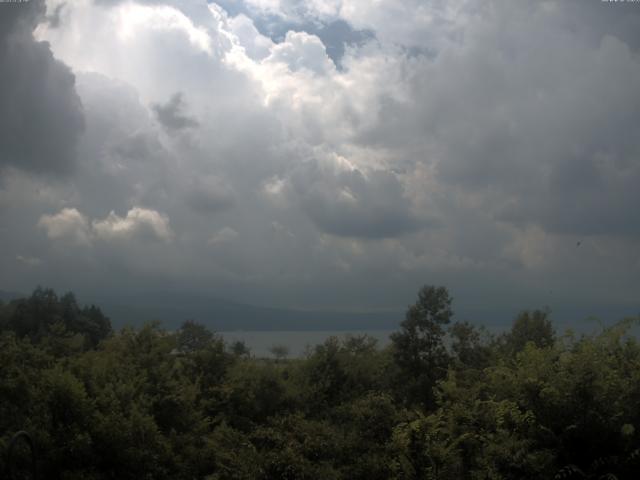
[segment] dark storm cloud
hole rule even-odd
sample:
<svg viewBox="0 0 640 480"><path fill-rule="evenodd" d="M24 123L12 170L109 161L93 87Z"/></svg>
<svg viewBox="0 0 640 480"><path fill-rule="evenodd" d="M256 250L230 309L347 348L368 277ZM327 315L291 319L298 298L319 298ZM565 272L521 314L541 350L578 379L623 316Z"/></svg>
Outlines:
<svg viewBox="0 0 640 480"><path fill-rule="evenodd" d="M158 148L157 141L155 138L151 138L144 133L137 132L129 137L122 140L111 148L112 153L126 160L139 160L151 157Z"/></svg>
<svg viewBox="0 0 640 480"><path fill-rule="evenodd" d="M0 69L2 76L0 87L0 166L12 166L29 171L65 173L73 169L76 158L76 143L82 131L84 124L81 102L75 91L75 78L71 71L62 63L54 59L48 44L43 42L36 42L32 32L38 22L44 19L45 9L44 0L35 0L25 3L0 3Z"/></svg>
<svg viewBox="0 0 640 480"><path fill-rule="evenodd" d="M184 113L186 106L182 92L176 92L168 101L166 104L156 104L151 107L155 113L158 120L167 130L176 131L196 127L200 124L195 119L190 117Z"/></svg>
<svg viewBox="0 0 640 480"><path fill-rule="evenodd" d="M613 35L634 49L640 48L640 10L637 3L631 2L584 1L579 0L570 0L557 3L561 13L558 17L563 27L569 29L577 35L581 35L595 44L599 43L604 35Z"/></svg>
<svg viewBox="0 0 640 480"><path fill-rule="evenodd" d="M633 49L640 31L628 26L639 24L640 10L597 2L557 2L548 11L541 5L531 5L524 9L511 4L502 9L483 13L482 20L469 25L463 42L452 48L445 48L434 58L412 59L408 68L409 102L383 96L378 124L362 134L362 143L406 152L404 156L435 165L438 183L448 191L448 197L473 198L475 206L501 220L518 225L535 224L552 233L636 235L640 225L636 206L640 201L637 186L640 181L640 97L636 91L640 81L640 61Z"/></svg>
<svg viewBox="0 0 640 480"><path fill-rule="evenodd" d="M626 169L619 169L611 165L611 157L596 154L591 156L576 157L560 162L550 174L549 184L541 184L528 195L521 196L497 212L497 218L518 225L536 223L544 226L546 230L562 234L640 236L640 212L636 206L640 204L640 191L637 187L640 181L640 170L638 166Z"/></svg>
<svg viewBox="0 0 640 480"><path fill-rule="evenodd" d="M544 80L531 77L529 90L538 92L538 98L530 97L496 99L495 107L483 108L485 116L473 130L469 129L447 145L448 158L440 163L440 178L444 181L471 189L500 190L513 202L508 209L517 217L542 226L548 231L557 233L634 235L639 232L639 219L636 206L640 201L637 186L640 180L640 101L634 85L640 85L640 64L624 44L612 37L605 37L595 49L575 52L575 59L564 60L563 73L553 73L553 67L560 69L560 58L539 63L541 68L546 67L555 82L544 85ZM527 75L525 65L514 66L522 69L523 80Z"/></svg>
<svg viewBox="0 0 640 480"><path fill-rule="evenodd" d="M2 6L0 18L0 33L3 40L11 33L16 33L29 34L35 27L40 19L46 13L46 8L44 0L35 0L30 2L16 3L5 2L6 4Z"/></svg>
<svg viewBox="0 0 640 480"><path fill-rule="evenodd" d="M210 176L196 178L187 189L186 198L187 204L196 211L202 213L212 213L228 209L233 206L235 202L234 193L229 184L216 177Z"/></svg>
<svg viewBox="0 0 640 480"><path fill-rule="evenodd" d="M337 172L327 172L313 162L297 170L291 181L296 200L300 201L303 209L320 230L338 236L368 238L381 238L396 237L406 233L416 231L422 226L412 213L402 185L394 174L386 171L371 171L364 175L360 170L352 170Z"/></svg>

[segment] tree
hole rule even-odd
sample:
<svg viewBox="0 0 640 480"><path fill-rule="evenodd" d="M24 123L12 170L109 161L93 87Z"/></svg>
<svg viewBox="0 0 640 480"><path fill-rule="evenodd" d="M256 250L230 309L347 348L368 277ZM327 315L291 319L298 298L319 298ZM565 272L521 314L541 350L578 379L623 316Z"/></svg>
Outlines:
<svg viewBox="0 0 640 480"><path fill-rule="evenodd" d="M98 307L94 306L80 308L73 293L68 293L60 297L51 289L44 289L38 286L30 297L11 301L11 310L3 323L20 337L27 336L32 340L37 342L51 337L80 335L82 339L81 344L84 348L95 348L98 344L112 333L111 323Z"/></svg>
<svg viewBox="0 0 640 480"><path fill-rule="evenodd" d="M104 315L99 307L92 305L88 307L84 307L81 311L82 327L79 332L85 334L90 344L94 347L98 345L98 343L108 337L112 332L112 327L109 318Z"/></svg>
<svg viewBox="0 0 640 480"><path fill-rule="evenodd" d="M243 340L236 340L231 344L230 349L233 354L237 357L249 357L251 352L250 349Z"/></svg>
<svg viewBox="0 0 640 480"><path fill-rule="evenodd" d="M290 353L290 349L287 346L283 345L273 345L269 350L269 351L278 361L283 360L287 357L288 357Z"/></svg>
<svg viewBox="0 0 640 480"><path fill-rule="evenodd" d="M523 350L525 346L528 342L532 342L537 348L547 348L553 346L555 339L555 332L550 319L550 309L543 310L524 311L519 314L514 321L510 332L505 334L502 339L503 345L507 352L514 354Z"/></svg>
<svg viewBox="0 0 640 480"><path fill-rule="evenodd" d="M408 308L405 319L401 324L401 331L391 335L394 359L403 374L402 380L407 390L409 402L423 402L428 406L433 406L433 394L432 390L436 382L445 375L448 357L443 341L445 331L443 326L449 323L453 313L451 309L452 300L446 287L424 286L418 293L418 298L415 304Z"/></svg>
<svg viewBox="0 0 640 480"><path fill-rule="evenodd" d="M183 353L189 353L205 349L211 343L214 338L214 334L203 325L191 320L187 320L181 326L178 333L178 344L179 350Z"/></svg>
<svg viewBox="0 0 640 480"><path fill-rule="evenodd" d="M452 340L451 347L456 359L465 367L479 369L483 368L488 364L490 353L490 349L483 341L481 333L487 333L482 329L478 329L468 321L458 322L453 324L449 331Z"/></svg>

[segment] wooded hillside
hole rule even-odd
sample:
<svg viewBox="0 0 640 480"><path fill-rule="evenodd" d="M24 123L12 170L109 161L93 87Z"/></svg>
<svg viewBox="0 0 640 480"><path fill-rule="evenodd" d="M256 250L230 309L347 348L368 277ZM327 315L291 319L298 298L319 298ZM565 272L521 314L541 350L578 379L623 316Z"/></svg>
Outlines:
<svg viewBox="0 0 640 480"><path fill-rule="evenodd" d="M59 297L51 290L37 289L30 298L15 300L0 306L0 471L5 471L7 444L16 431L27 430L37 446L39 478L54 479L464 479L516 479L601 478L636 479L640 468L640 343L630 332L640 319L632 317L588 337L555 332L548 311L524 311L515 319L511 330L495 337L469 323L454 323L452 300L444 287L423 287L388 348L379 349L371 337L331 338L301 359L255 359L241 344L227 345L218 335L191 321L172 333L155 324L112 332L109 321L96 306L80 307L72 294ZM18 449L14 461L17 470L24 469L26 450Z"/></svg>

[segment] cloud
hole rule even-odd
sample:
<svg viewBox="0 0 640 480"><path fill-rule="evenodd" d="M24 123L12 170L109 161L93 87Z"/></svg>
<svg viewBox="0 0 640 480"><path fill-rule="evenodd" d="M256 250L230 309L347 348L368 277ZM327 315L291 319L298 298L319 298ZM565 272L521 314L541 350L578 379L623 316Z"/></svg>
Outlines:
<svg viewBox="0 0 640 480"><path fill-rule="evenodd" d="M76 165L76 144L82 132L84 123L81 103L74 87L75 79L68 67L54 58L48 44L34 41L32 32L37 23L44 18L45 7L43 0L35 0L16 4L10 3L0 5L0 69L3 73L0 91L0 168L10 166L29 171L42 172L69 173Z"/></svg>
<svg viewBox="0 0 640 480"><path fill-rule="evenodd" d="M274 62L280 62L286 64L290 71L295 72L301 69L306 69L320 75L332 70L334 66L326 53L325 46L317 36L308 34L304 32L298 32L288 31L284 41L276 45L271 49L271 53L267 61Z"/></svg>
<svg viewBox="0 0 640 480"><path fill-rule="evenodd" d="M38 284L37 272L55 279L82 278L81 284L117 289L126 282L153 290L169 283L193 291L212 289L233 298L263 304L403 307L422 282L448 283L457 296L499 302L507 296L520 306L542 302L542 286L552 283L568 297L636 299L639 231L637 217L640 146L638 32L639 9L590 2L542 2L534 4L420 1L224 1L160 0L112 1L80 0L66 3L56 28L43 22L34 32L76 75L73 89L81 97L86 127L78 136L76 161L56 170L41 163L5 163L0 186L0 229L5 257L0 257L0 283ZM25 253L46 262L47 269L21 269L16 257ZM19 45L31 45L36 16L26 16L28 36ZM67 245L86 245L72 257L64 252ZM50 13L63 2L48 0ZM588 248L573 249L578 236Z"/></svg>
<svg viewBox="0 0 640 480"><path fill-rule="evenodd" d="M228 227L224 227L218 231L211 236L208 241L208 245L215 245L228 244L233 242L239 235L237 231L232 228Z"/></svg>
<svg viewBox="0 0 640 480"><path fill-rule="evenodd" d="M95 240L110 241L138 239L147 241L152 240L159 240L165 242L170 242L174 235L170 227L168 218L156 211L139 207L135 207L128 211L126 217L120 217L112 211L107 217L101 220L94 220L90 223L87 217L74 208L65 208L55 214L43 215L38 222L38 226L44 229L49 239L56 240L70 241L72 244L86 246L92 245Z"/></svg>
<svg viewBox="0 0 640 480"><path fill-rule="evenodd" d="M59 213L48 215L43 215L38 222L38 226L44 229L48 238L54 240L65 240L75 245L86 246L90 245L91 241L91 232L89 223L86 217L74 208L63 208Z"/></svg>
<svg viewBox="0 0 640 480"><path fill-rule="evenodd" d="M42 260L40 258L28 256L18 255L17 254L16 259L17 261L27 266L28 267L36 267L42 264Z"/></svg>
<svg viewBox="0 0 640 480"><path fill-rule="evenodd" d="M406 57L397 64L405 73L405 80L396 82L397 93L384 95L374 121L359 132L361 143L394 152L410 168L420 162L432 171L445 203L438 202L439 208L451 208L446 204L463 203L493 214L493 219L524 227L533 224L556 234L636 235L637 216L633 207L639 200L635 185L639 180L640 102L632 87L640 81L640 63L636 52L620 39L629 36L618 25L640 21L640 11L608 9L602 18L589 14L590 22L577 26L570 14L583 5L569 2L549 3L528 8L513 7L480 9L477 16L456 18L456 28L464 29L464 37L442 35L433 53ZM627 13L636 19L622 20ZM460 215L442 214L452 219Z"/></svg>
<svg viewBox="0 0 640 480"><path fill-rule="evenodd" d="M169 225L169 221L167 217L153 210L136 207L128 211L126 217L120 217L112 211L104 220L93 220L92 227L96 237L103 240L130 239L136 237L149 240L160 240L166 242L171 241L174 235Z"/></svg>
<svg viewBox="0 0 640 480"><path fill-rule="evenodd" d="M200 124L194 119L184 114L184 110L186 106L183 95L180 91L171 96L171 97L166 104L155 104L151 107L155 113L158 120L167 130L174 131L196 127Z"/></svg>
<svg viewBox="0 0 640 480"><path fill-rule="evenodd" d="M205 213L212 213L227 209L233 206L235 202L235 195L230 184L215 176L210 175L206 176L202 176L193 180L191 184L187 187L186 198L188 205L198 212Z"/></svg>
<svg viewBox="0 0 640 480"><path fill-rule="evenodd" d="M369 170L365 173L360 170L342 167L332 168L317 162L311 162L298 168L289 179L291 202L299 202L309 217L322 231L340 236L370 238L380 238L395 237L418 230L422 225L412 211L411 204L399 179L389 171Z"/></svg>
<svg viewBox="0 0 640 480"><path fill-rule="evenodd" d="M230 19L229 24L233 33L236 37L248 56L254 60L261 60L270 55L273 44L270 38L264 36L259 32L254 23L250 18L243 14L240 14Z"/></svg>
<svg viewBox="0 0 640 480"><path fill-rule="evenodd" d="M51 28L58 28L63 20L64 10L67 4L63 2L59 4L54 8L52 13L46 16L46 20L48 24Z"/></svg>
<svg viewBox="0 0 640 480"><path fill-rule="evenodd" d="M209 54L213 53L210 37L204 28L197 26L181 11L171 6L159 4L154 6L148 6L135 3L126 3L120 7L118 13L122 17L118 19L119 27L118 33L122 40L130 41L134 32L137 36L141 32L150 33L157 29L171 36L175 34L186 37L192 47Z"/></svg>

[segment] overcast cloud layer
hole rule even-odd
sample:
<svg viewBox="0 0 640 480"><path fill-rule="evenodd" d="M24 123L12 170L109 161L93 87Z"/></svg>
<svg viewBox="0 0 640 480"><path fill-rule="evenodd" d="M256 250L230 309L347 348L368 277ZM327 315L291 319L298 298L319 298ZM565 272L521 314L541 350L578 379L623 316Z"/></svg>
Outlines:
<svg viewBox="0 0 640 480"><path fill-rule="evenodd" d="M636 312L640 283L640 4L603 3L599 0L527 2L308 0L147 0L127 1L89 0L0 4L0 289L27 291L39 283L91 295L137 291L192 291L270 306L372 310L405 307L422 283L448 284L463 311L579 305L586 312L604 306Z"/></svg>

